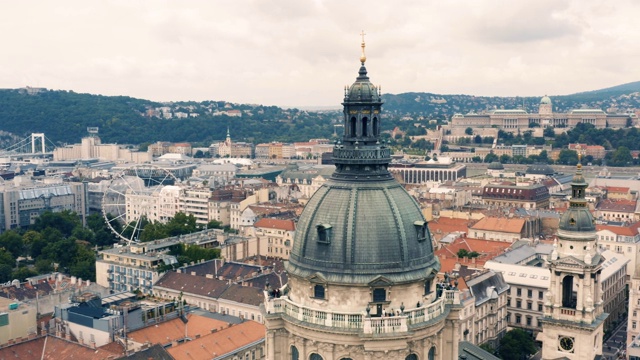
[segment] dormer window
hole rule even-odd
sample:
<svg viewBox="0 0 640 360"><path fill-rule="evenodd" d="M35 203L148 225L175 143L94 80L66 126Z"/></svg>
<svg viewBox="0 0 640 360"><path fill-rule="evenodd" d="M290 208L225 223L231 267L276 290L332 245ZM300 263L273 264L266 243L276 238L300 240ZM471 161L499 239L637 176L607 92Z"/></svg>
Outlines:
<svg viewBox="0 0 640 360"><path fill-rule="evenodd" d="M318 238L317 242L324 244L329 244L331 243L331 239L332 227L330 224L320 224L316 226Z"/></svg>
<svg viewBox="0 0 640 360"><path fill-rule="evenodd" d="M570 221L569 222L571 226L575 226L576 224L576 220L574 218L570 218Z"/></svg>
<svg viewBox="0 0 640 360"><path fill-rule="evenodd" d="M420 243L421 242L425 241L427 239L428 235L427 231L428 231L427 223L424 221L415 221L414 223L415 231L416 229L417 239Z"/></svg>

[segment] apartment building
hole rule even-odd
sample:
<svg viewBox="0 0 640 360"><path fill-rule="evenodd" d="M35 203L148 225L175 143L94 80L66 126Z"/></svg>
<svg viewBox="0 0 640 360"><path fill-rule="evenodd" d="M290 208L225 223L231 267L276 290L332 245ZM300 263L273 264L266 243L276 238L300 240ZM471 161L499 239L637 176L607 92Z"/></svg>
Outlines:
<svg viewBox="0 0 640 360"><path fill-rule="evenodd" d="M498 347L500 339L503 337L507 330L507 309L509 285L505 281L501 273L497 273L491 270L486 270L481 273L472 276L465 280L466 283L474 298L474 313L473 328L471 331L474 336L471 342L477 345L488 343L494 348Z"/></svg>
<svg viewBox="0 0 640 360"><path fill-rule="evenodd" d="M138 289L144 293L151 293L152 287L164 270L162 265L172 265L177 263L177 258L168 253L171 246L181 243L191 246L210 246L219 241L224 234L223 230L217 229L209 229L196 233L142 243L135 243L130 245L99 251L99 257L96 261L96 283L113 291L134 291Z"/></svg>
<svg viewBox="0 0 640 360"><path fill-rule="evenodd" d="M542 331L540 319L543 315L543 311L545 300L545 294L548 290L550 285L550 273L548 268L514 263L501 263L494 261L486 261L485 268L502 273L505 281L510 287L507 293L508 297L507 310L507 325L511 327L520 328L535 335ZM603 311L610 314L605 323L605 328L609 327L617 319L622 316L627 303L625 296L626 270L627 259L622 256L611 251L605 251L601 254L605 260L600 280L603 291Z"/></svg>
<svg viewBox="0 0 640 360"><path fill-rule="evenodd" d="M87 188L85 183L73 182L64 182L60 179L48 178L44 181L35 181L22 177L16 177L13 181L0 184L0 233L7 230L26 227L35 223L36 219L45 211L52 211L56 212L66 210L75 212L82 217L87 216Z"/></svg>
<svg viewBox="0 0 640 360"><path fill-rule="evenodd" d="M255 235L261 245L260 248L267 249L266 256L275 257L287 260L291 250L295 233L295 222L292 220L286 220L267 218L263 218L255 222L254 226L255 230Z"/></svg>

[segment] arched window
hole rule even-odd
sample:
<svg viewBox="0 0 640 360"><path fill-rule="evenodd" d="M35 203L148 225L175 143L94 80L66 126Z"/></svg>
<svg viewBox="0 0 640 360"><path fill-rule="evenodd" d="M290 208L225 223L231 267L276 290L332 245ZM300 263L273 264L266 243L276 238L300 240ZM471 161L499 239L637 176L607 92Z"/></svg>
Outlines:
<svg viewBox="0 0 640 360"><path fill-rule="evenodd" d="M374 117L373 120L372 128L373 134L371 135L376 136L378 136L379 135L378 130L378 121L377 117Z"/></svg>
<svg viewBox="0 0 640 360"><path fill-rule="evenodd" d="M562 306L567 308L571 308L576 309L576 297L574 297L573 286L573 276L565 276L562 282Z"/></svg>
<svg viewBox="0 0 640 360"><path fill-rule="evenodd" d="M352 117L350 120L350 136L352 137L356 137L356 117Z"/></svg>
<svg viewBox="0 0 640 360"><path fill-rule="evenodd" d="M431 347L428 353L428 360L435 360L435 347Z"/></svg>
<svg viewBox="0 0 640 360"><path fill-rule="evenodd" d="M312 353L310 356L309 360L323 360L323 357L316 353Z"/></svg>
<svg viewBox="0 0 640 360"><path fill-rule="evenodd" d="M418 358L416 354L412 354L408 355L405 359L406 360L418 360Z"/></svg>
<svg viewBox="0 0 640 360"><path fill-rule="evenodd" d="M353 360L350 358L342 358L339 360Z"/></svg>
<svg viewBox="0 0 640 360"><path fill-rule="evenodd" d="M368 119L369 118L366 117L362 118L362 135L363 137L367 137L368 135Z"/></svg>
<svg viewBox="0 0 640 360"><path fill-rule="evenodd" d="M299 354L298 350L295 346L291 346L291 360L299 360Z"/></svg>

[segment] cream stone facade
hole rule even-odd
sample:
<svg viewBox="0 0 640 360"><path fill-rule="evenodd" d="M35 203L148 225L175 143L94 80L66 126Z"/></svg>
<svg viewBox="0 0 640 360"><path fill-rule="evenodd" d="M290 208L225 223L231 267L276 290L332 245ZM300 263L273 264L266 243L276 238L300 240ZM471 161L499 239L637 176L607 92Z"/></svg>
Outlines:
<svg viewBox="0 0 640 360"><path fill-rule="evenodd" d="M545 95L541 100L538 113L529 113L520 109L498 109L482 114L455 114L451 120L451 128L490 128L494 127L504 131L515 132L523 132L531 129L529 124L535 124L541 127L558 127L571 129L580 123L585 123L594 125L597 129L608 128L624 128L635 118L635 114L608 114L600 109L575 109L565 113L553 113L551 99Z"/></svg>
<svg viewBox="0 0 640 360"><path fill-rule="evenodd" d="M608 315L604 311L603 290L600 285L600 281L604 260L597 247L597 236L593 218L586 205L585 192L587 184L582 175L581 164L572 181L572 195L569 208L562 216L558 232L558 243L551 255L550 266L550 286L546 296L542 321L543 331L543 340L542 359L551 359L565 358L573 360L584 359L594 359L602 354L602 346L604 331L604 322Z"/></svg>
<svg viewBox="0 0 640 360"><path fill-rule="evenodd" d="M435 283L440 267L439 259L434 255L430 230L418 204L395 179L388 169L391 158L391 150L380 141L382 99L378 88L368 80L363 40L361 64L356 81L344 91L343 135L333 148L335 171L309 200L296 225L296 233L289 259L285 264L288 280L285 287L266 289L263 309L266 331L266 359L271 360L372 360L376 359L413 360L458 360L461 326L463 308L460 291L451 282ZM438 169L438 177L447 171ZM454 171L446 174L454 177ZM444 176L434 180L445 180Z"/></svg>
<svg viewBox="0 0 640 360"><path fill-rule="evenodd" d="M152 161L152 152L137 152L124 148L124 146L115 144L102 144L100 138L96 137L86 137L82 139L81 144L76 144L63 147L59 147L54 150L53 155L55 161L86 159L90 159L97 158L104 161L130 162L137 163L143 163Z"/></svg>

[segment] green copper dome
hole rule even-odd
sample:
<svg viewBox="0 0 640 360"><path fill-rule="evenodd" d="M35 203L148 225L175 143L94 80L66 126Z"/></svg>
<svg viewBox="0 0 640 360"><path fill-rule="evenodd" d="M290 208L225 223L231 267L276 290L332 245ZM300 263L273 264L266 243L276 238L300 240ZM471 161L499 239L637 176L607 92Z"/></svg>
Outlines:
<svg viewBox="0 0 640 360"><path fill-rule="evenodd" d="M441 268L438 259L434 256L429 229L418 204L390 174L387 170L391 153L389 148L380 141L381 100L375 86L370 83L364 64L364 54L358 78L345 95L344 106L344 136L335 145L333 155L336 171L310 199L299 219L292 250L286 268L290 276L306 278L319 274L328 282L349 285L366 285L381 275L393 283L407 283L424 280L432 276Z"/></svg>
<svg viewBox="0 0 640 360"><path fill-rule="evenodd" d="M595 231L595 223L592 215L587 206L587 203L585 197L585 191L588 186L583 176L581 164L578 164L576 173L573 178L571 185L572 187L572 196L569 207L560 219L559 226L559 230L575 232L591 232Z"/></svg>

